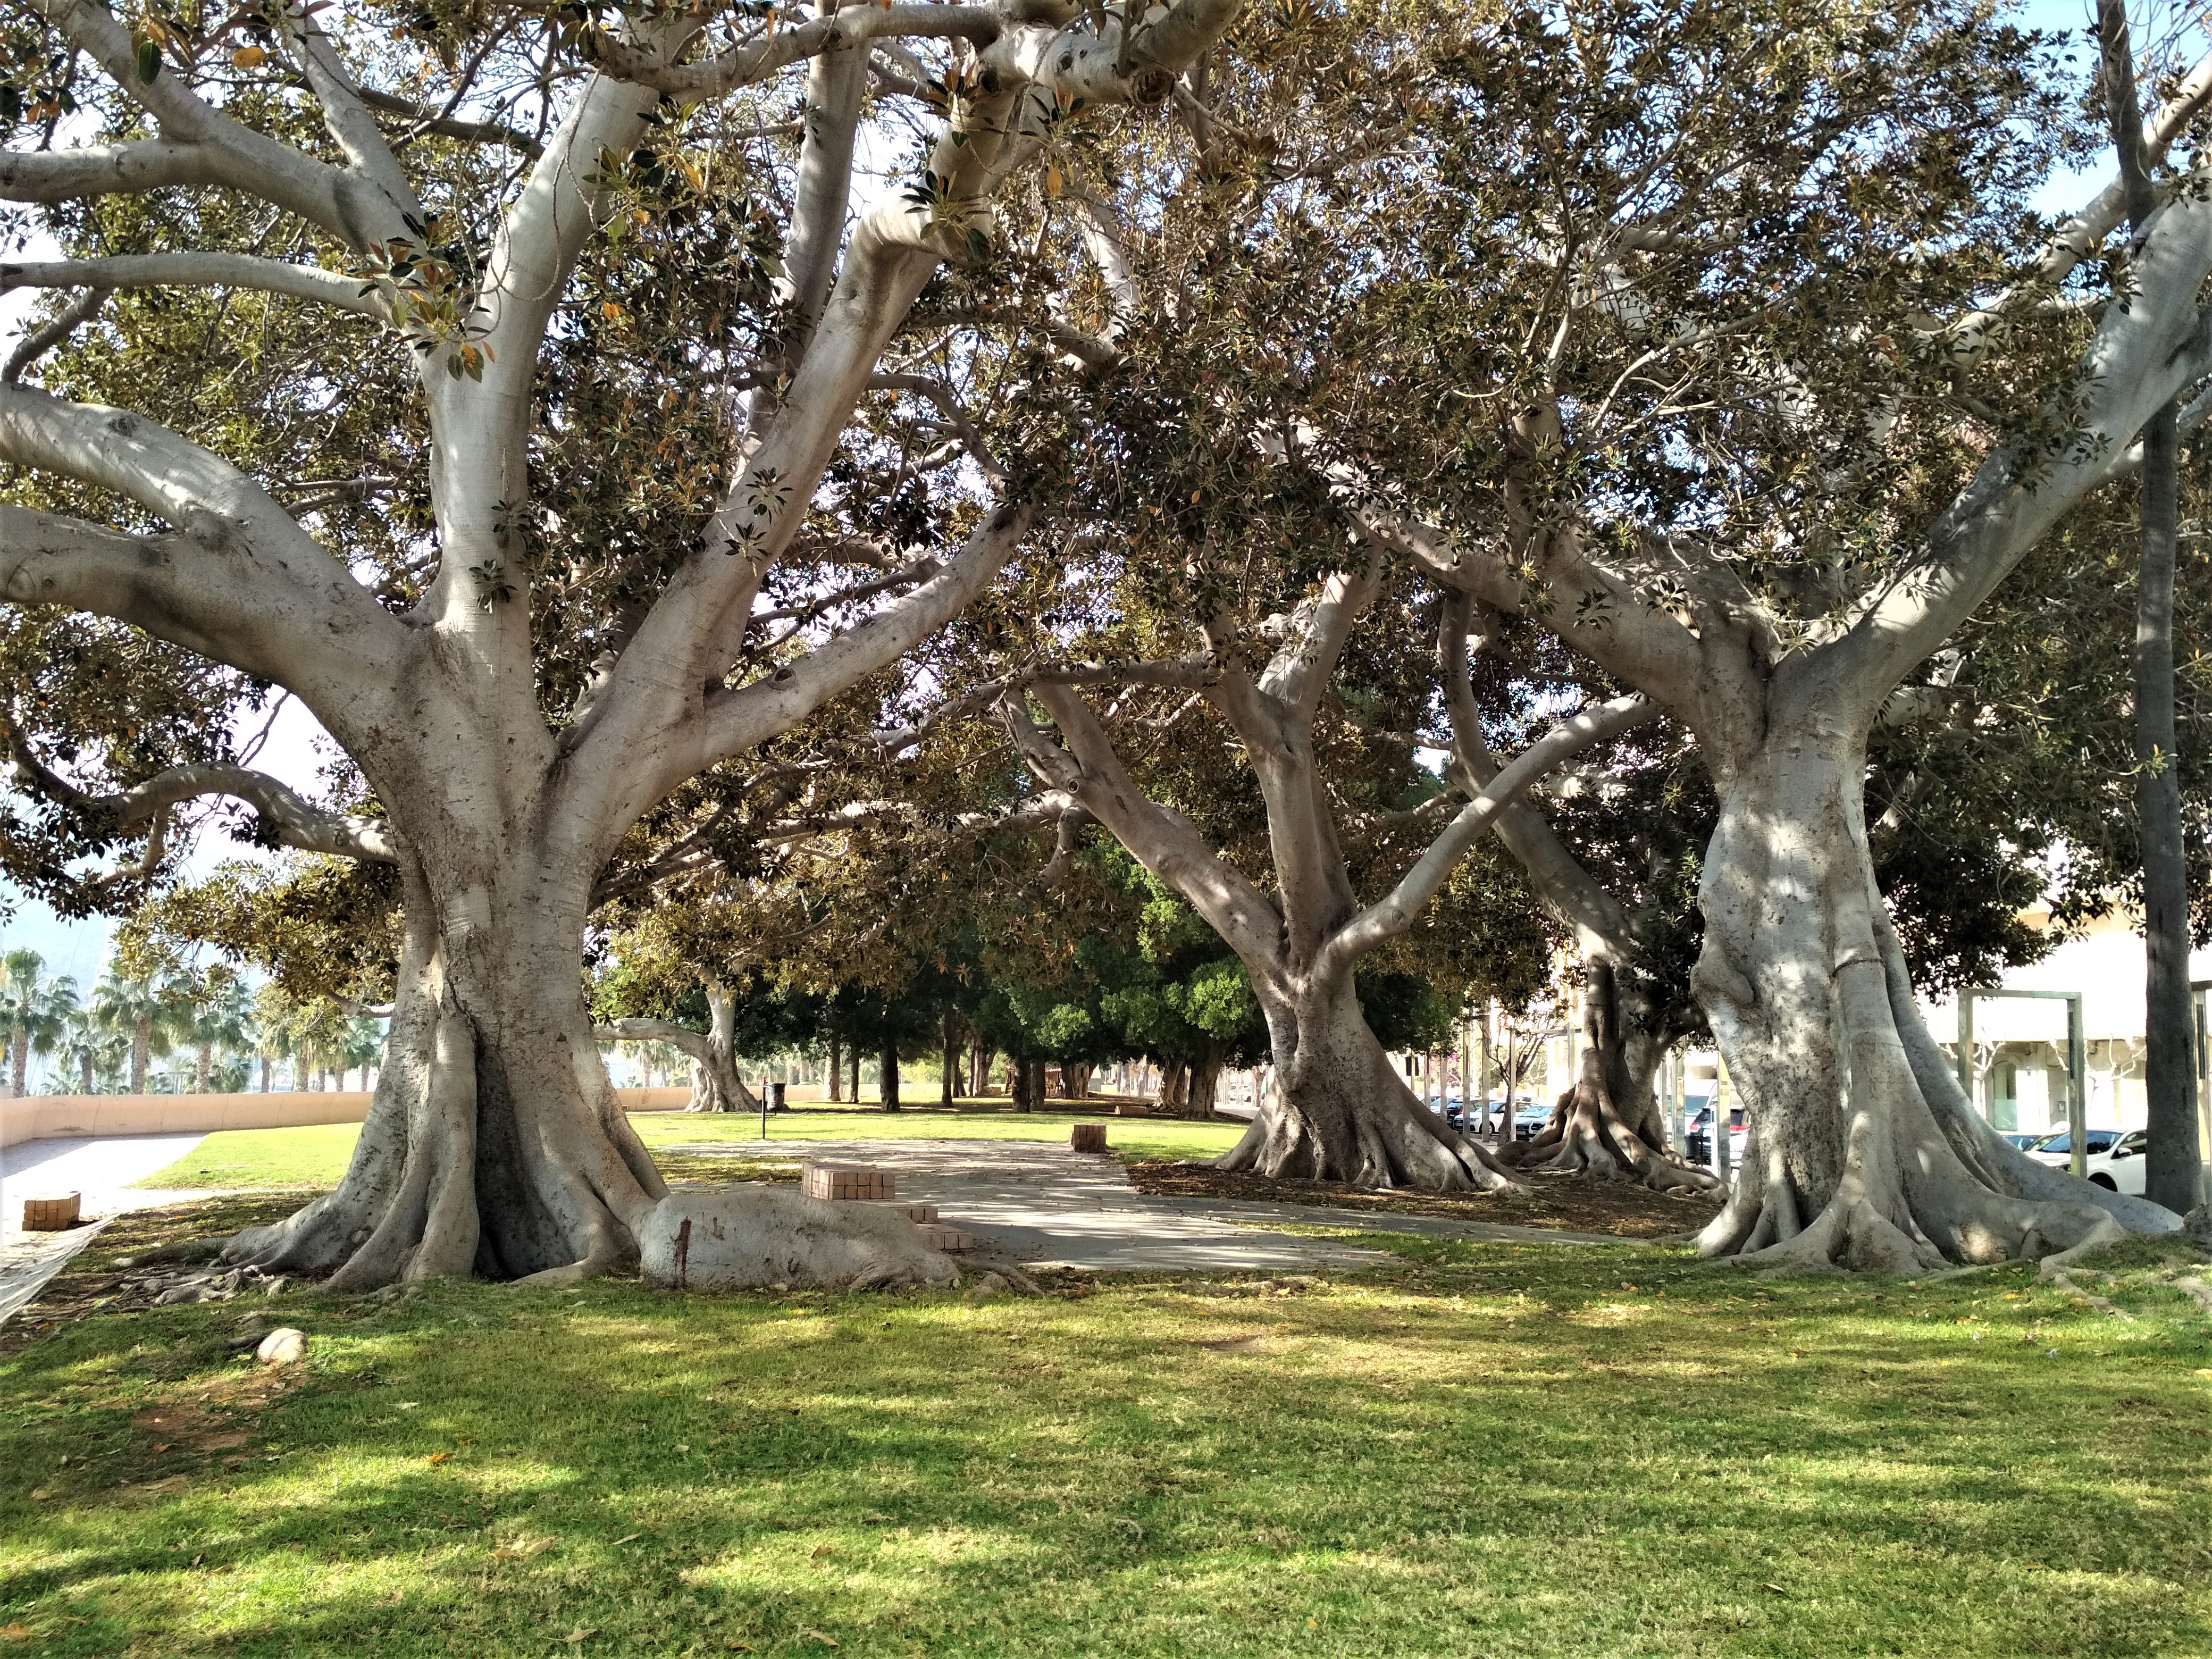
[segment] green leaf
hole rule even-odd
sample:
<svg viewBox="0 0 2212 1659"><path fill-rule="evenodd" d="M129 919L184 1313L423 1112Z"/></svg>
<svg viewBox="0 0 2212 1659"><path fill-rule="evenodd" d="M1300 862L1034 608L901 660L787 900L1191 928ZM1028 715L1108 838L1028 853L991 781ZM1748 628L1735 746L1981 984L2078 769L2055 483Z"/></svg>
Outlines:
<svg viewBox="0 0 2212 1659"><path fill-rule="evenodd" d="M149 38L139 41L137 57L138 76L143 83L151 84L157 77L161 68L161 56L158 44Z"/></svg>

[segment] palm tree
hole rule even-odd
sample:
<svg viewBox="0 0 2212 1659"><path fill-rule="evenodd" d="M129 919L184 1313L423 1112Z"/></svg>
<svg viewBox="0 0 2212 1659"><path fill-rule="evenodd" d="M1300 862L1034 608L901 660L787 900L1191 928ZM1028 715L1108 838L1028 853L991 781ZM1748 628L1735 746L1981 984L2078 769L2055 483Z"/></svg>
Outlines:
<svg viewBox="0 0 2212 1659"><path fill-rule="evenodd" d="M131 1043L129 1060L129 1092L144 1093L150 1058L168 1055L186 1002L174 973L162 978L148 970L130 970L112 959L92 994L91 1012L94 1021L102 1031L128 1035Z"/></svg>
<svg viewBox="0 0 2212 1659"><path fill-rule="evenodd" d="M195 1091L205 1094L210 1089L215 1055L218 1048L227 1051L246 1044L252 1008L252 998L234 968L218 963L184 981L190 1000L180 1013L178 1035L196 1047Z"/></svg>
<svg viewBox="0 0 2212 1659"><path fill-rule="evenodd" d="M76 1073L82 1094L102 1093L119 1083L131 1047L128 1035L106 1030L88 1007L76 1006L68 1015L55 1052L64 1070Z"/></svg>
<svg viewBox="0 0 2212 1659"><path fill-rule="evenodd" d="M35 951L20 948L0 959L0 1028L5 1029L9 1064L9 1093L19 1098L26 1093L30 1056L52 1053L78 1001L75 980L64 975L51 980L43 978L43 960Z"/></svg>

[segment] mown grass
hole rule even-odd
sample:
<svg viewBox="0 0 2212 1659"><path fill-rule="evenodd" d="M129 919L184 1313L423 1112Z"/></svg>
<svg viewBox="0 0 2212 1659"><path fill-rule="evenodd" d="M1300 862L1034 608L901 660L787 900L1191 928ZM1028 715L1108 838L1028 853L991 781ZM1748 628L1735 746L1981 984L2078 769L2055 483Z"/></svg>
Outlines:
<svg viewBox="0 0 2212 1659"><path fill-rule="evenodd" d="M0 1363L0 1632L24 1652L62 1655L756 1655L932 1656L2178 1654L2212 1650L2212 1345L2204 1317L2154 1277L2155 1247L2096 1285L2136 1318L2088 1312L2022 1267L1954 1283L1758 1282L1662 1247L1508 1246L1366 1235L1390 1265L1292 1290L1162 1280L1066 1284L1042 1300L903 1296L674 1297L609 1282L565 1293L447 1284L398 1302L289 1295L264 1309L312 1334L309 1363L277 1389L223 1347L246 1303L89 1319Z"/></svg>
<svg viewBox="0 0 2212 1659"><path fill-rule="evenodd" d="M141 1189L334 1186L343 1175L360 1130L356 1124L296 1128L224 1131L210 1133L191 1152L136 1183ZM908 1109L896 1115L865 1109L798 1110L771 1115L769 1140L993 1139L1066 1143L1072 1123L1102 1120L1076 1113L1018 1114L985 1103L955 1109ZM1106 1120L1114 1149L1134 1158L1186 1158L1217 1156L1236 1142L1242 1125L1133 1118ZM641 1112L630 1118L647 1147L760 1142L757 1116Z"/></svg>
<svg viewBox="0 0 2212 1659"><path fill-rule="evenodd" d="M232 1188L332 1187L343 1176L361 1130L358 1124L332 1124L297 1127L213 1132L185 1156L131 1185L147 1190Z"/></svg>

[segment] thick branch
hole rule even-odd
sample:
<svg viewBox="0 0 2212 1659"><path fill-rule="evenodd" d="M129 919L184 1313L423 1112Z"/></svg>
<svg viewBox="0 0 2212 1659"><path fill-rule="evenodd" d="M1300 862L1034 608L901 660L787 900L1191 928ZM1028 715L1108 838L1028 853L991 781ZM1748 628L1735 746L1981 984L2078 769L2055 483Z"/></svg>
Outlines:
<svg viewBox="0 0 2212 1659"><path fill-rule="evenodd" d="M219 763L186 764L167 770L124 792L95 796L76 788L40 761L21 733L9 726L0 732L18 774L45 796L118 833L161 820L171 807L188 799L227 795L254 807L270 836L281 845L337 856L395 863L396 855L388 825L374 818L332 813L311 805L276 778L246 768Z"/></svg>
<svg viewBox="0 0 2212 1659"><path fill-rule="evenodd" d="M1368 908L1329 940L1323 951L1319 969L1324 978L1349 970L1357 962L1408 927L1443 884L1473 842L1524 791L1577 753L1656 716L1657 708L1639 695L1614 700L1563 721L1498 773L1420 857L1389 895Z"/></svg>
<svg viewBox="0 0 2212 1659"><path fill-rule="evenodd" d="M321 268L240 253L181 251L163 253L28 263L0 263L0 293L14 288L69 288L93 286L109 290L161 286L184 286L252 289L279 294L336 306L383 322L386 308L374 295L363 295L360 280Z"/></svg>
<svg viewBox="0 0 2212 1659"><path fill-rule="evenodd" d="M1091 709L1073 688L1044 685L1035 693L1060 730L1068 749L1054 744L1012 702L1004 705L1012 738L1024 762L1041 781L1073 796L1152 872L1174 888L1224 939L1257 978L1273 981L1280 977L1282 921L1277 910L1253 884L1212 848L1188 818L1146 798L1129 777Z"/></svg>
<svg viewBox="0 0 2212 1659"><path fill-rule="evenodd" d="M1618 964L1632 961L1635 946L1628 913L1573 854L1540 810L1521 799L1502 808L1492 823L1494 831L1527 872L1540 892L1588 941L1593 941ZM1439 630L1439 675L1452 730L1452 745L1462 786L1472 796L1495 781L1500 769L1482 733L1480 717L1468 675L1471 602L1462 593L1447 597Z"/></svg>
<svg viewBox="0 0 2212 1659"><path fill-rule="evenodd" d="M729 49L702 62L680 66L664 63L606 35L593 36L592 47L599 65L609 75L684 100L708 100L762 80L786 65L823 53L889 37L966 38L982 46L998 39L1003 25L994 8L951 5L893 5L888 8L871 4L849 7L796 26L774 29L766 36Z"/></svg>

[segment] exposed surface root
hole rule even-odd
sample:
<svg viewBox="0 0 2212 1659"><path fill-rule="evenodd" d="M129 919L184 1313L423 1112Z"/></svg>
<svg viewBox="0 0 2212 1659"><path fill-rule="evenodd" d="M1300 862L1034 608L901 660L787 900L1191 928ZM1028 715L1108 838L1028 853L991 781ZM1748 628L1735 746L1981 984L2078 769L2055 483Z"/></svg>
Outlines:
<svg viewBox="0 0 2212 1659"><path fill-rule="evenodd" d="M2172 1282L2174 1287L2191 1297L2209 1313L2212 1313L2212 1286L2201 1279L2191 1276L2175 1279Z"/></svg>
<svg viewBox="0 0 2212 1659"><path fill-rule="evenodd" d="M2092 1293L2082 1287L2063 1269L2051 1271L2046 1268L2044 1276L2085 1305L2124 1321L2133 1322L2135 1316L2120 1308L2108 1298Z"/></svg>
<svg viewBox="0 0 2212 1659"><path fill-rule="evenodd" d="M1503 1143L1495 1154L1500 1164L1547 1173L1581 1173L1601 1178L1637 1181L1657 1191L1717 1192L1722 1184L1712 1173L1678 1161L1624 1118L1602 1085L1589 1074L1559 1097L1546 1127L1529 1141Z"/></svg>
<svg viewBox="0 0 2212 1659"><path fill-rule="evenodd" d="M859 1290L913 1285L951 1286L958 1271L949 1257L928 1247L917 1226L903 1214L881 1205L812 1200L785 1188L746 1182L716 1190L674 1192L659 1202L639 1231L640 1267L646 1284L670 1288L702 1290L805 1286Z"/></svg>
<svg viewBox="0 0 2212 1659"><path fill-rule="evenodd" d="M1330 1122L1328 1108L1304 1111L1279 1099L1271 1099L1239 1140L1213 1167L1225 1173L1249 1173L1272 1179L1334 1180L1365 1190L1475 1191L1524 1195L1530 1190L1504 1169L1490 1149L1455 1132L1419 1106L1400 1085L1405 1102L1387 1101L1383 1109L1346 1115L1352 1121Z"/></svg>

